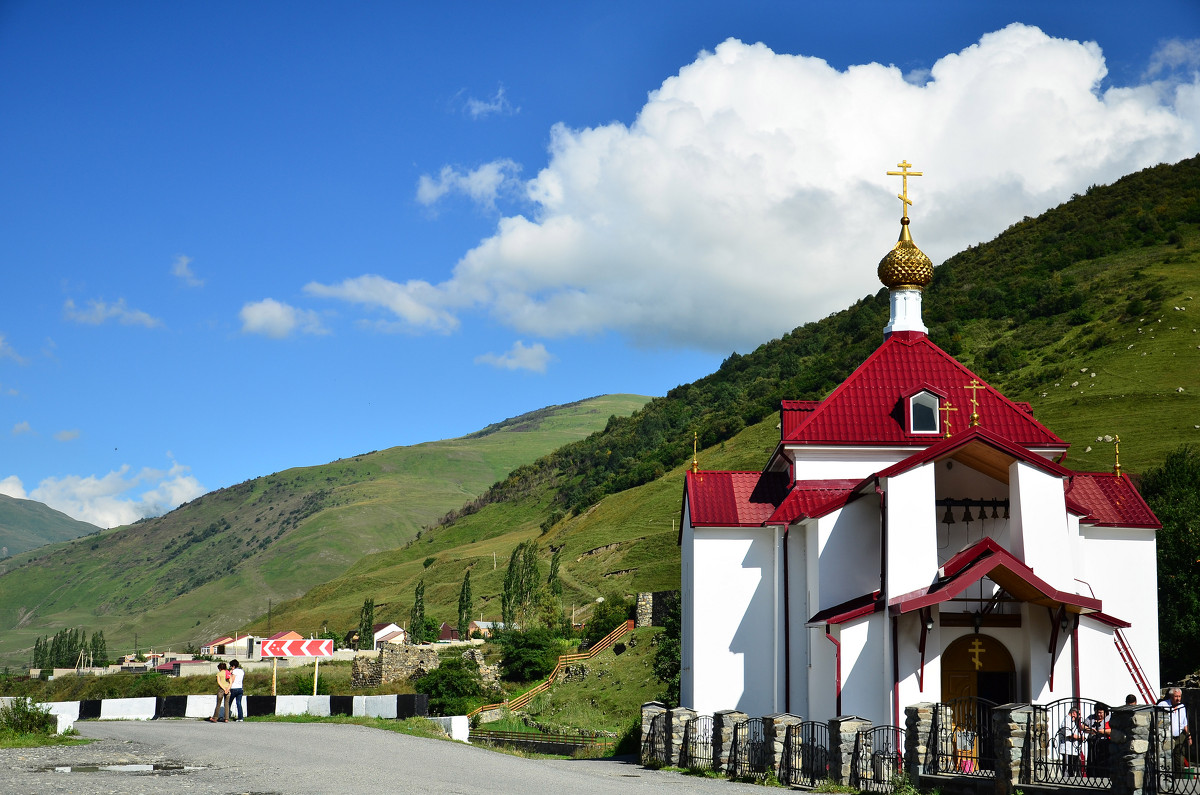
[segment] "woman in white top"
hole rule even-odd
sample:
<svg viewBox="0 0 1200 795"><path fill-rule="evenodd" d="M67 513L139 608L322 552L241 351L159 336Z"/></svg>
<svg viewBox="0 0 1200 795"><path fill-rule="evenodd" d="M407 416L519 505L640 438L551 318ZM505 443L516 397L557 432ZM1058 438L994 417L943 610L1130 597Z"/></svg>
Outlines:
<svg viewBox="0 0 1200 795"><path fill-rule="evenodd" d="M228 709L228 717L230 721L234 720L232 715L233 709L233 704L236 704L238 716L236 720L240 721L243 720L243 704L242 699L244 692L243 687L243 683L245 672L241 667L237 659L230 661L229 668L232 675L231 683L230 696L231 702Z"/></svg>

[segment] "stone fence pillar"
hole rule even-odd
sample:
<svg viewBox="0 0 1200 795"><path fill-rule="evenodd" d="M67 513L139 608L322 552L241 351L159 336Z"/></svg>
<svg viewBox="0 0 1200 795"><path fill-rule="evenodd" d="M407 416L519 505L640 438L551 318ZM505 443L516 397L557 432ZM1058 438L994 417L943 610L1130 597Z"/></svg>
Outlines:
<svg viewBox="0 0 1200 795"><path fill-rule="evenodd" d="M871 721L854 716L840 716L829 721L829 777L835 784L850 785L852 764L855 751L858 732L873 727Z"/></svg>
<svg viewBox="0 0 1200 795"><path fill-rule="evenodd" d="M734 761L731 756L735 725L748 719L748 715L742 712L734 710L722 710L714 713L713 718L713 770L719 772L728 772L733 766Z"/></svg>
<svg viewBox="0 0 1200 795"><path fill-rule="evenodd" d="M1111 792L1117 795L1142 795L1155 783L1147 780L1152 772L1147 770L1146 762L1151 743L1150 738L1154 708L1150 706L1130 706L1113 709L1109 723L1111 731L1110 759L1112 782ZM1170 769L1170 760L1168 756L1166 769Z"/></svg>
<svg viewBox="0 0 1200 795"><path fill-rule="evenodd" d="M768 757L768 762L777 777L780 773L785 750L785 742L788 726L802 724L802 718L791 714L783 713L768 716L763 718L764 739Z"/></svg>
<svg viewBox="0 0 1200 795"><path fill-rule="evenodd" d="M930 742L936 747L937 738L933 737L935 703L923 702L905 708L905 735L904 764L905 774L910 782L916 785L931 753Z"/></svg>
<svg viewBox="0 0 1200 795"><path fill-rule="evenodd" d="M1021 786L1031 782L1028 754L1030 750L1029 735L1033 711L1028 704L1009 703L992 708L991 725L993 740L993 751L996 760L995 791L998 795L1011 795Z"/></svg>
<svg viewBox="0 0 1200 795"><path fill-rule="evenodd" d="M650 761L649 757L653 755L650 744L652 723L655 718L667 711L665 705L660 702L653 701L642 704L641 713L641 764L646 765Z"/></svg>
<svg viewBox="0 0 1200 795"><path fill-rule="evenodd" d="M676 707L669 710L666 722L666 757L668 766L681 767L684 747L684 733L687 723L696 718L696 711L686 708Z"/></svg>

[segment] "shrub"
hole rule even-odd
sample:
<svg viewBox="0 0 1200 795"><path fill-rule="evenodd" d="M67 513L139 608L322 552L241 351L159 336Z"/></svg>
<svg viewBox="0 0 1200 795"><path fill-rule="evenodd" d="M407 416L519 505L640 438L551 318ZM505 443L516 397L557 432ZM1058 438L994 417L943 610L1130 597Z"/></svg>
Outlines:
<svg viewBox="0 0 1200 795"><path fill-rule="evenodd" d="M57 720L55 716L51 715L48 708L34 703L29 698L15 698L8 705L0 706L0 728L20 734L54 734L57 730Z"/></svg>
<svg viewBox="0 0 1200 795"><path fill-rule="evenodd" d="M515 682L528 682L543 678L551 672L557 663L559 652L559 643L553 633L545 629L534 629L526 631L504 631L496 641L503 647L503 659L501 665L501 675L505 680Z"/></svg>
<svg viewBox="0 0 1200 795"><path fill-rule="evenodd" d="M429 696L429 708L432 715L462 715L472 710L475 701L483 695L482 684L477 667L458 657L453 657L442 661L438 668L413 681L416 690Z"/></svg>
<svg viewBox="0 0 1200 795"><path fill-rule="evenodd" d="M622 596L618 597L610 597L603 602L597 604L584 630L584 637L589 647L602 639L620 624L631 618L634 605Z"/></svg>

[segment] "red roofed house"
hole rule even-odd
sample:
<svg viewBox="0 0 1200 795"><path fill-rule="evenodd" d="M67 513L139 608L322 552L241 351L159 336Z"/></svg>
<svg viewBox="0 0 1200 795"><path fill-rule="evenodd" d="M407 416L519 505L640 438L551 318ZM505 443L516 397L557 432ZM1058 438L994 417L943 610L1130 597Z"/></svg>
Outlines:
<svg viewBox="0 0 1200 795"><path fill-rule="evenodd" d="M1073 472L1060 464L1069 445L1036 420L1029 405L1010 401L929 340L921 318L921 291L932 278L932 263L911 241L905 216L900 240L878 267L891 296L891 315L881 346L824 400L783 402L778 445L761 472L689 471L682 504L682 704L703 713L734 708L754 716L786 712L817 720L852 714L883 724L904 724L904 706L973 695L997 702L1045 702L1074 695L1120 704L1129 691L1154 700L1159 687L1155 533L1160 524L1125 474ZM1137 571L1138 577L1113 577L1120 571Z"/></svg>

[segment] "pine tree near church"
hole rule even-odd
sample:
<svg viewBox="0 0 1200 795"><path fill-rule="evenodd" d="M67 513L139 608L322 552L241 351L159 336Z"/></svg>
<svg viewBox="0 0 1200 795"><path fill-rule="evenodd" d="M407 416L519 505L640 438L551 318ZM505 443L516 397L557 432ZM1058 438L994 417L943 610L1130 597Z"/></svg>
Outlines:
<svg viewBox="0 0 1200 795"><path fill-rule="evenodd" d="M425 587L422 579L415 588L414 597L414 603L410 615L410 636L412 644L420 644L433 639L427 637L427 630L425 616L424 595Z"/></svg>

